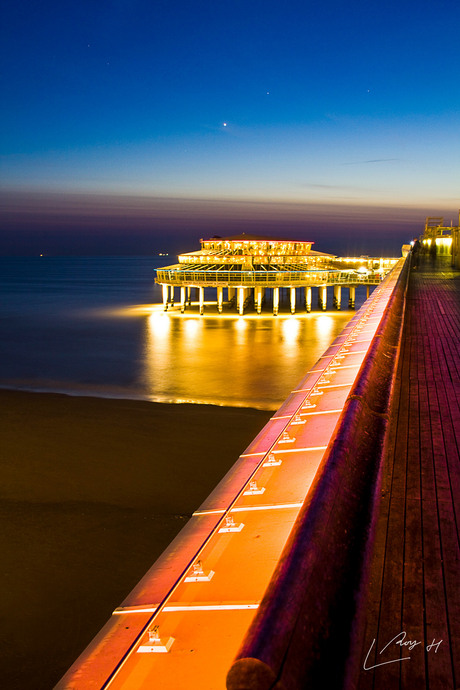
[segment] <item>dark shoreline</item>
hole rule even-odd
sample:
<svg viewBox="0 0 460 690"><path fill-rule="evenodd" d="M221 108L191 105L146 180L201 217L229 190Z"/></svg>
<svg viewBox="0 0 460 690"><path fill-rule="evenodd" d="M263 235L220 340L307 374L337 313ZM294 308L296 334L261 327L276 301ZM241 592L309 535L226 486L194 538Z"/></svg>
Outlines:
<svg viewBox="0 0 460 690"><path fill-rule="evenodd" d="M0 411L2 420L0 461L2 466L0 547L3 555L1 616L3 623L0 677L9 690L47 690L53 686L169 543L273 413L254 409L187 404L171 404L111 398L96 398L0 389Z"/></svg>

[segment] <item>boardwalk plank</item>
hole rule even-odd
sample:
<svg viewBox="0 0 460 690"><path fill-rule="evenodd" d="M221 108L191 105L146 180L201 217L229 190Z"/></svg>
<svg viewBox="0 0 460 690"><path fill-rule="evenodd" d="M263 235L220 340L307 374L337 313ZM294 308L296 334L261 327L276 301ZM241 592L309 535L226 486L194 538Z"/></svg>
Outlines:
<svg viewBox="0 0 460 690"><path fill-rule="evenodd" d="M456 684L452 687L458 687L460 680L460 589L459 585L460 561L460 553L458 537L458 530L455 523L452 519L452 505L447 502L439 502L439 520L441 536L443 569L444 573L447 617L450 638L448 642L450 646L454 678Z"/></svg>
<svg viewBox="0 0 460 690"><path fill-rule="evenodd" d="M360 690L384 690L418 688L454 690L460 682L460 554L458 527L460 517L460 440L460 273L451 271L449 266L439 263L433 267L422 263L421 270L411 276L395 393L392 405L389 438L382 479L382 495L370 572L369 600L366 612L363 655L375 636L376 642L369 665L409 655L412 659L384 665L367 672L362 670L354 686ZM386 650L381 656L380 651L400 631L405 631L410 638L421 643L409 651L405 648Z"/></svg>

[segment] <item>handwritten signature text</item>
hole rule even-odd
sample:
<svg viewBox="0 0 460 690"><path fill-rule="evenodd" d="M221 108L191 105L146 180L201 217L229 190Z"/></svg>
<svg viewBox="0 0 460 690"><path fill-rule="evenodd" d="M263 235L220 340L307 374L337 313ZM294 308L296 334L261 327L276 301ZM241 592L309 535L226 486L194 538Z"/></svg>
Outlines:
<svg viewBox="0 0 460 690"><path fill-rule="evenodd" d="M379 655L383 654L391 645L399 646L401 649L405 649L411 651L418 646L423 644L421 641L407 639L407 632L402 631L396 635L380 650ZM369 670L388 664L401 662L405 660L410 660L412 656L404 656L368 666L368 661L372 651L376 642L375 638L371 644L365 659L363 666L363 670ZM443 640L436 641L434 638L431 643L425 646L428 653L432 651L437 652Z"/></svg>

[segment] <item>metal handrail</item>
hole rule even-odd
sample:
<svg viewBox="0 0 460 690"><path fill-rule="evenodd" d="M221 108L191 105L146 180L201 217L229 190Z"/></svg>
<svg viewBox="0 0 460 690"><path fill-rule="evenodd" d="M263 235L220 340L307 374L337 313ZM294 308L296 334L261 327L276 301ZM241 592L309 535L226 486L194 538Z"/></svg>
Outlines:
<svg viewBox="0 0 460 690"><path fill-rule="evenodd" d="M179 285L183 284L212 286L217 285L248 286L264 286L268 287L287 286L345 285L372 284L379 284L388 271L372 272L365 274L347 271L288 271L284 272L240 271L193 271L157 269L156 283L161 284Z"/></svg>

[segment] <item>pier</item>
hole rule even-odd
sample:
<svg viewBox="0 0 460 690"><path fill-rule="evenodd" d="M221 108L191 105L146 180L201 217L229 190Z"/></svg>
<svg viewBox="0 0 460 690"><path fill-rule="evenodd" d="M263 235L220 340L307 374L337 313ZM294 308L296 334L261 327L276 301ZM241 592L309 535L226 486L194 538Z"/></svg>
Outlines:
<svg viewBox="0 0 460 690"><path fill-rule="evenodd" d="M299 307L309 313L313 304L312 287L315 291L319 310L327 310L327 288L333 288L333 308L340 310L342 302L342 288L346 288L348 296L348 307L355 308L356 287L365 286L369 298L370 287L379 284L397 262L398 258L340 257L312 250L312 242L280 240L242 234L238 236L224 238L216 237L201 241L201 250L179 255L177 264L156 270L156 282L162 286L164 311L180 306L181 314L192 307L192 290L195 294L194 305L203 315L205 307L205 290L216 295L215 299L207 302L208 309L222 313L225 305L227 311L235 310L241 315L251 307L260 315L264 303L269 301L274 315L279 313L281 295L283 290L289 295L289 310L293 315ZM179 288L179 301L174 295ZM227 293L224 303L224 288Z"/></svg>
<svg viewBox="0 0 460 690"><path fill-rule="evenodd" d="M417 270L411 270L411 257L400 259L339 336L290 395L173 542L120 607L58 685L59 690L160 687L164 690L192 687L238 690L322 687L371 689L405 687L456 688L460 678L460 626L458 510L460 503L460 273L451 267L450 257L425 256Z"/></svg>

